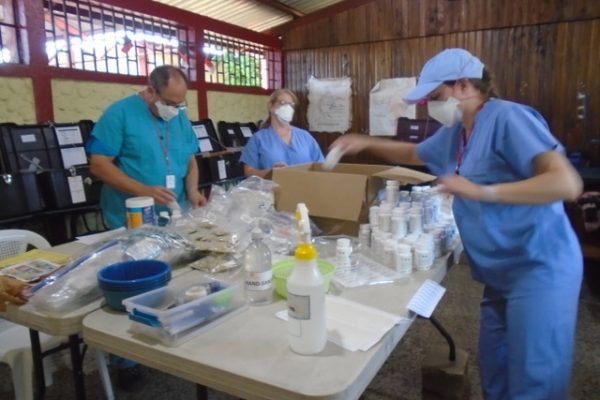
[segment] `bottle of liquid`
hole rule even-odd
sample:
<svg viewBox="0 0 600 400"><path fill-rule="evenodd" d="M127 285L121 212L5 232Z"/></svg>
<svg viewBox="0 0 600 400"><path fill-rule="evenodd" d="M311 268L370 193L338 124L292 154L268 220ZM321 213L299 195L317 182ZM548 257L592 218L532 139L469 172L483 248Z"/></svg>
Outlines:
<svg viewBox="0 0 600 400"><path fill-rule="evenodd" d="M352 247L349 239L345 238L338 238L336 244L336 263L339 268L347 268L351 266Z"/></svg>
<svg viewBox="0 0 600 400"><path fill-rule="evenodd" d="M272 302L273 293L272 278L272 260L270 250L262 240L263 235L259 229L252 230L252 240L244 254L245 293L247 302L252 305L257 305L268 304Z"/></svg>
<svg viewBox="0 0 600 400"><path fill-rule="evenodd" d="M295 252L295 265L287 281L288 301L288 334L291 348L294 352L304 355L317 354L323 350L327 340L325 310L325 291L324 280L318 268L317 261L318 253L310 241L310 227L308 219L308 210L304 204L300 203L297 208L296 215L300 237L300 243Z"/></svg>

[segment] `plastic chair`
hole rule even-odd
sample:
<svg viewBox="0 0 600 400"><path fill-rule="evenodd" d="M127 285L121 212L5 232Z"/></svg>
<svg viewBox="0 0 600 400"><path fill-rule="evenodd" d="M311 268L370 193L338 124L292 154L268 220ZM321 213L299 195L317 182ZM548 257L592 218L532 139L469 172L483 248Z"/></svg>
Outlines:
<svg viewBox="0 0 600 400"><path fill-rule="evenodd" d="M31 352L31 346L28 329L23 326L6 321L0 317L0 362L8 363L11 368L16 400L29 400L33 398L33 385L32 378L33 364ZM26 252L28 245L41 249L47 249L51 247L49 242L40 235L34 232L25 230L0 230L0 260ZM96 349L96 358L107 400L114 399L111 381L108 372L105 355L102 351ZM42 352L59 345L65 338L40 333L39 335ZM53 383L52 374L55 369L48 358L44 358L44 378L47 387Z"/></svg>

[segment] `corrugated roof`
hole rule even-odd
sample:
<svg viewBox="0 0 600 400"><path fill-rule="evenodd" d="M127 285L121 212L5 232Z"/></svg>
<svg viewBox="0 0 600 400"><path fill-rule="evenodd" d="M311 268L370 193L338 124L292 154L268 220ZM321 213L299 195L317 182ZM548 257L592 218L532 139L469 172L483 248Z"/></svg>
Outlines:
<svg viewBox="0 0 600 400"><path fill-rule="evenodd" d="M264 1L252 0L152 0L154 1L178 8L214 19L226 22L259 32L264 31L293 20L295 18L292 11L287 12L276 7L267 5ZM342 1L343 0L280 0L271 2L287 6L303 14L308 14Z"/></svg>

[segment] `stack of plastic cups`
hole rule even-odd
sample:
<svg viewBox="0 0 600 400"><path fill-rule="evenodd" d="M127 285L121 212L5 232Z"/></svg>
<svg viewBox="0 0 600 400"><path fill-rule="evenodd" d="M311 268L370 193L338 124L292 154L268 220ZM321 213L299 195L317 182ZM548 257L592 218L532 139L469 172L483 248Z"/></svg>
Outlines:
<svg viewBox="0 0 600 400"><path fill-rule="evenodd" d="M411 246L407 244L397 244L395 252L395 261L396 271L402 276L407 276L411 274L413 265L412 252Z"/></svg>

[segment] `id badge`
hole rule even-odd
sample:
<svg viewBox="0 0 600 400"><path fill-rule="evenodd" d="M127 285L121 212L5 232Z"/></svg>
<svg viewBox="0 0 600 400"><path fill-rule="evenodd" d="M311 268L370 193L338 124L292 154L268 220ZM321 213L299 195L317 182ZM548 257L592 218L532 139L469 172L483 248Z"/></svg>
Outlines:
<svg viewBox="0 0 600 400"><path fill-rule="evenodd" d="M176 186L176 183L175 176L171 174L166 176L166 188L169 189L174 190Z"/></svg>

